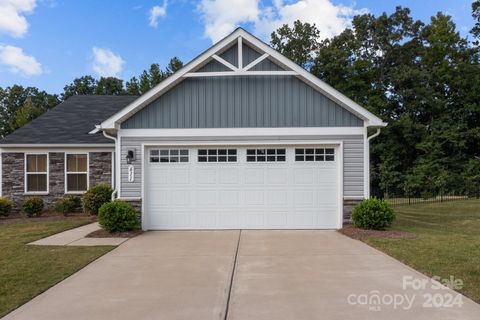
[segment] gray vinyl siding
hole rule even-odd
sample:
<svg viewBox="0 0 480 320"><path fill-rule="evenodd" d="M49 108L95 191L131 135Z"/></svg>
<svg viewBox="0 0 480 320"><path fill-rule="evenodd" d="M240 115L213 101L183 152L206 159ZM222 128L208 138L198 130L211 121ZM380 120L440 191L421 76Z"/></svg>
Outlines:
<svg viewBox="0 0 480 320"><path fill-rule="evenodd" d="M243 64L244 68L246 66L253 61L261 56L261 54L245 44L243 44Z"/></svg>
<svg viewBox="0 0 480 320"><path fill-rule="evenodd" d="M344 150L343 151L343 164L344 168L343 173L344 197L363 197L363 181L364 170L363 161L364 145L363 135L340 135L336 136L312 136L308 138L312 140L339 141L343 141ZM153 137L122 137L120 141L121 147L121 197L141 197L141 174L143 161L141 151L142 143L160 142L163 140L167 140L171 141L171 138ZM136 161L134 162L135 182L128 182L128 166L126 163L126 155L127 149L135 148L136 154ZM265 140L265 137L248 137L252 140ZM239 139L241 138L230 137L231 140ZM222 140L228 140L223 137ZM291 137L296 140L297 138Z"/></svg>
<svg viewBox="0 0 480 320"><path fill-rule="evenodd" d="M236 67L238 67L238 46L239 45L235 44L220 55L220 57L227 61Z"/></svg>
<svg viewBox="0 0 480 320"><path fill-rule="evenodd" d="M237 77L210 77L188 78L145 107L120 125L125 129L148 128L222 128L275 127L358 127L363 126L363 121L359 118L305 83L293 76L239 76ZM266 60L265 64L272 63Z"/></svg>

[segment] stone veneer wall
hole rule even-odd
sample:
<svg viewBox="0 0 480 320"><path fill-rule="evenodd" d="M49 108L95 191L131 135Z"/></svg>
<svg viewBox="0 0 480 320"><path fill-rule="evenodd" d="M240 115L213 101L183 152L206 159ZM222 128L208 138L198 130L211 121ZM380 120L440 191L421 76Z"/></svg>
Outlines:
<svg viewBox="0 0 480 320"><path fill-rule="evenodd" d="M17 214L20 210L20 204L25 198L32 195L25 194L24 175L24 160L24 153L17 153L10 152L6 153L2 153L2 195L11 198L14 202L13 212ZM49 152L49 191L48 195L36 195L43 199L45 203L45 209L52 209L54 204L57 200L65 195L65 152ZM111 186L112 177L111 152L89 152L89 173L90 186L103 182L107 183Z"/></svg>
<svg viewBox="0 0 480 320"><path fill-rule="evenodd" d="M99 183L106 183L110 185L112 184L112 152L89 152L89 165L90 169L89 178L90 186L93 186Z"/></svg>
<svg viewBox="0 0 480 320"><path fill-rule="evenodd" d="M363 199L344 199L343 202L343 219L344 223L348 223L352 221L351 218L352 211L355 206L359 203L363 201Z"/></svg>

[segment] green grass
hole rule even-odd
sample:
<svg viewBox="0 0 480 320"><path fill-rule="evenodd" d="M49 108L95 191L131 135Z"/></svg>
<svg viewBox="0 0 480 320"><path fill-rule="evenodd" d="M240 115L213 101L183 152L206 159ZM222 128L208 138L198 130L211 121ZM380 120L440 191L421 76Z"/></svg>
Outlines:
<svg viewBox="0 0 480 320"><path fill-rule="evenodd" d="M92 222L87 219L74 220L22 222L21 223L0 225L0 317L8 313L72 274L112 249L114 247L100 247L32 246L26 244L35 240L69 229Z"/></svg>
<svg viewBox="0 0 480 320"><path fill-rule="evenodd" d="M448 202L395 207L397 219L391 229L408 231L417 234L417 238L409 239L367 238L366 242L392 256L417 270L429 276L438 276L442 278L453 276L457 279L462 279L464 283L461 293L480 303L480 200L461 200Z"/></svg>

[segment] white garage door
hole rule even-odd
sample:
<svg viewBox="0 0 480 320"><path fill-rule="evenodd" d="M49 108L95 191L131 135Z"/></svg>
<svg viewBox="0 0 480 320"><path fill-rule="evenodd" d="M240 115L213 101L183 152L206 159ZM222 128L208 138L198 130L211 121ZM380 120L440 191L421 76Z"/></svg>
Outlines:
<svg viewBox="0 0 480 320"><path fill-rule="evenodd" d="M337 228L339 223L339 195L338 190L339 176L337 150L334 146L268 146L182 147L153 147L145 149L145 207L144 226L148 229L289 229Z"/></svg>

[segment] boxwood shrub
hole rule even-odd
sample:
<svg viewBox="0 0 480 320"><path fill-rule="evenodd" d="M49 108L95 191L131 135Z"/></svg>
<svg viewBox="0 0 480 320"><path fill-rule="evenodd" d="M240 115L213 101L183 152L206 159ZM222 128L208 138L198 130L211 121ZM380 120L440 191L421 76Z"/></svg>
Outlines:
<svg viewBox="0 0 480 320"><path fill-rule="evenodd" d="M356 206L353 210L352 215L352 219L355 226L361 228L366 229L383 230L391 225L395 218L395 214L394 211L386 201L375 198L371 198L363 201Z"/></svg>
<svg viewBox="0 0 480 320"><path fill-rule="evenodd" d="M58 200L55 204L54 208L57 213L61 213L66 216L69 213L71 213L77 210L81 207L81 198L77 196L73 195L68 195Z"/></svg>
<svg viewBox="0 0 480 320"><path fill-rule="evenodd" d="M92 187L84 194L83 199L84 212L94 215L97 215L101 206L106 203L111 201L111 197L113 190L108 184L104 183L100 183Z"/></svg>
<svg viewBox="0 0 480 320"><path fill-rule="evenodd" d="M0 216L8 216L10 213L13 205L13 201L11 199L4 197L0 197Z"/></svg>
<svg viewBox="0 0 480 320"><path fill-rule="evenodd" d="M44 202L42 198L38 197L28 197L23 201L21 206L22 210L28 217L41 216L44 206Z"/></svg>
<svg viewBox="0 0 480 320"><path fill-rule="evenodd" d="M130 231L135 229L139 227L139 222L137 214L135 210L132 205L123 201L118 200L103 204L99 210L98 219L100 226L105 230L111 233L114 232L121 232Z"/></svg>

